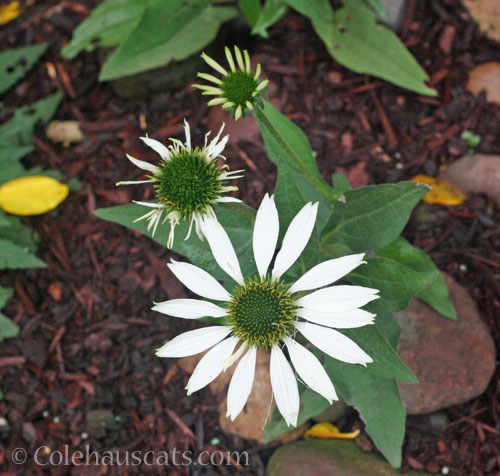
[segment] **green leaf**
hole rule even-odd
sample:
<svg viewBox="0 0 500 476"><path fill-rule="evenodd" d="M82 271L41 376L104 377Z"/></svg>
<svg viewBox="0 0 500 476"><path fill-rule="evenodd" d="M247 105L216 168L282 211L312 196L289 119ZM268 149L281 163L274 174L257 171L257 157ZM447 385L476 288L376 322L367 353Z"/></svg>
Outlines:
<svg viewBox="0 0 500 476"><path fill-rule="evenodd" d="M422 250L413 246L401 236L392 243L376 251L379 256L393 260L417 272L426 273L431 273L433 279L427 287L417 292L415 296L423 300L438 312L451 319L456 319L456 313L453 305L449 298L447 286L441 273L434 264L429 256Z"/></svg>
<svg viewBox="0 0 500 476"><path fill-rule="evenodd" d="M0 222L0 239L4 239L12 242L19 246L27 249L33 253L35 253L37 249L38 235L30 228L22 224L21 220L18 217L7 215L4 217L6 218L5 222Z"/></svg>
<svg viewBox="0 0 500 476"><path fill-rule="evenodd" d="M342 194L347 191L352 190L352 188L346 176L342 173L336 173L332 175L332 181L334 188L335 192L340 192L340 194Z"/></svg>
<svg viewBox="0 0 500 476"><path fill-rule="evenodd" d="M11 223L8 218L8 215L4 212L1 209L0 212L0 227L8 227L12 224Z"/></svg>
<svg viewBox="0 0 500 476"><path fill-rule="evenodd" d="M173 60L182 60L199 51L214 39L221 24L237 15L239 11L232 7L216 7L209 5L210 0L171 0L167 2L163 0L151 0L140 22L116 51L103 66L99 79L101 81L109 80L165 65Z"/></svg>
<svg viewBox="0 0 500 476"><path fill-rule="evenodd" d="M427 186L409 182L400 182L396 184L386 184L363 187L359 189L345 192L341 198L335 203L332 215L321 238L322 244L344 243L353 251L367 251L382 247L392 242L400 235L410 216L412 210L428 190Z"/></svg>
<svg viewBox="0 0 500 476"><path fill-rule="evenodd" d="M30 144L33 131L35 126L38 121L45 122L49 121L52 117L57 109L62 97L60 93L56 93L29 105L20 107L16 109L13 117L7 123L0 125L0 143L5 147L9 146L18 147Z"/></svg>
<svg viewBox="0 0 500 476"><path fill-rule="evenodd" d="M13 162L6 162L0 163L0 185L8 181L20 176L24 173L25 169L20 162L15 161Z"/></svg>
<svg viewBox="0 0 500 476"><path fill-rule="evenodd" d="M252 34L258 34L264 38L268 38L267 29L275 23L284 16L288 9L288 7L280 0L267 0L264 5L256 22L252 29Z"/></svg>
<svg viewBox="0 0 500 476"><path fill-rule="evenodd" d="M215 207L218 220L224 227L229 236L239 258L243 275L248 276L256 272L255 263L253 259L252 242L253 223L255 218L255 211L246 205L229 203ZM175 229L175 238L172 250L187 257L196 265L207 271L217 279L227 279L227 275L219 268L213 257L206 240L201 242L194 231L188 240L184 240L189 228L188 223L182 222ZM170 230L169 222L159 226L154 237L147 230L147 224L144 220L134 223L134 220L145 214L145 207L133 204L95 210L94 214L101 218L140 232L166 247Z"/></svg>
<svg viewBox="0 0 500 476"><path fill-rule="evenodd" d="M0 341L1 343L4 339L16 337L19 333L20 330L18 325L14 323L11 319L8 318L0 312Z"/></svg>
<svg viewBox="0 0 500 476"><path fill-rule="evenodd" d="M0 145L0 163L8 163L18 161L34 149L32 146L25 146L13 147Z"/></svg>
<svg viewBox="0 0 500 476"><path fill-rule="evenodd" d="M82 50L92 51L96 46L105 47L112 47L120 45L141 20L149 0L106 0L96 7L88 18L74 30L72 39L69 44L62 49L62 54L67 58L73 58Z"/></svg>
<svg viewBox="0 0 500 476"><path fill-rule="evenodd" d="M241 10L252 27L256 24L261 12L260 5L260 0L239 0L239 5Z"/></svg>
<svg viewBox="0 0 500 476"><path fill-rule="evenodd" d="M316 416L326 409L330 404L325 398L312 390L299 383L299 390L300 402L299 413L297 423L297 427L299 427L310 419ZM290 430L290 427L286 424L284 419L277 408L275 406L270 419L264 427L263 440L265 444L269 443L273 439Z"/></svg>
<svg viewBox="0 0 500 476"><path fill-rule="evenodd" d="M38 59L45 51L48 45L44 43L37 44L8 50L0 52L0 94L2 94L19 81L28 72Z"/></svg>
<svg viewBox="0 0 500 476"><path fill-rule="evenodd" d="M0 269L16 269L39 268L43 268L47 265L28 250L19 246L11 241L4 239L0 239Z"/></svg>
<svg viewBox="0 0 500 476"><path fill-rule="evenodd" d="M378 448L393 467L401 467L401 451L405 430L405 423L406 415L402 399L395 379L388 379L373 374L361 366L342 363L327 356L325 367L338 392L346 402L356 408L366 425L366 430Z"/></svg>
<svg viewBox="0 0 500 476"><path fill-rule="evenodd" d="M390 259L380 257L376 258L367 258L367 265L359 267L350 273L347 279L356 284L367 287L378 289L382 300L386 302L390 310L395 312L400 311L406 308L410 299L420 291L429 286L435 279L435 275L434 271L416 271L411 268Z"/></svg>
<svg viewBox="0 0 500 476"><path fill-rule="evenodd" d="M366 5L378 15L383 21L387 21L388 20L383 6L381 0L363 0ZM348 1L344 0L344 4L348 3L346 2ZM359 0L355 0L353 1L357 1Z"/></svg>
<svg viewBox="0 0 500 476"><path fill-rule="evenodd" d="M11 297L12 293L12 289L1 286L0 287L0 311L4 307L8 299Z"/></svg>
<svg viewBox="0 0 500 476"><path fill-rule="evenodd" d="M435 90L425 85L424 81L429 80L426 73L397 36L390 29L377 24L374 13L359 0L353 1L334 12L327 0L283 0L290 6L306 16L312 21L313 26L334 59L344 66L359 73L372 75L386 80L396 85L424 95L433 96L437 94Z"/></svg>

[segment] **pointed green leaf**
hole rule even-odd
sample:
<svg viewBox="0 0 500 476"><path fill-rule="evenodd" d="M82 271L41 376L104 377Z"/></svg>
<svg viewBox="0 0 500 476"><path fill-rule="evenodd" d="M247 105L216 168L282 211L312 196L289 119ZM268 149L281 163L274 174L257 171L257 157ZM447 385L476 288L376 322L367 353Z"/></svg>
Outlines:
<svg viewBox="0 0 500 476"><path fill-rule="evenodd" d="M42 268L46 267L45 263L34 255L28 250L8 240L0 238L0 269L17 269L38 268Z"/></svg>

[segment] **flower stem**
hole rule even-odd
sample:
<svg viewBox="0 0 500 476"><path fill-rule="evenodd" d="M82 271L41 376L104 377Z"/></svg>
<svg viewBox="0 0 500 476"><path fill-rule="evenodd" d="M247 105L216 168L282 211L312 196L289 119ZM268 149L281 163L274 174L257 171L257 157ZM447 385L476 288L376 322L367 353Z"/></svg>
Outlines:
<svg viewBox="0 0 500 476"><path fill-rule="evenodd" d="M262 128L266 129L291 162L296 166L298 170L306 176L329 201L333 201L338 198L337 194L333 191L321 177L316 177L303 163L297 155L287 144L278 131L268 119L260 106L259 106L254 109L253 113Z"/></svg>

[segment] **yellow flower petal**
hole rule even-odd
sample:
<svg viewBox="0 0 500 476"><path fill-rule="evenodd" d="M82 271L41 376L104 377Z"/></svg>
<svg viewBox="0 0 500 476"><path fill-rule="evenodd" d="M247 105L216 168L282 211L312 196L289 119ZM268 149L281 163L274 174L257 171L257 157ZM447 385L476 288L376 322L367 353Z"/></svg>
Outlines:
<svg viewBox="0 0 500 476"><path fill-rule="evenodd" d="M353 439L359 435L360 431L359 429L353 432L345 433L341 433L339 429L334 425L329 422L321 422L312 426L304 435L304 439L315 438L322 438Z"/></svg>
<svg viewBox="0 0 500 476"><path fill-rule="evenodd" d="M17 18L26 8L34 3L34 0L29 0L24 7L20 5L20 1L12 1L5 5L0 6L0 25L5 24Z"/></svg>
<svg viewBox="0 0 500 476"><path fill-rule="evenodd" d="M12 180L0 186L0 206L4 211L12 214L26 216L43 214L57 207L67 196L69 192L68 186L48 176L28 176Z"/></svg>
<svg viewBox="0 0 500 476"><path fill-rule="evenodd" d="M423 201L429 204L438 204L454 206L462 204L468 197L459 189L453 185L443 180L420 174L412 178L412 181L429 185L432 189L423 197Z"/></svg>

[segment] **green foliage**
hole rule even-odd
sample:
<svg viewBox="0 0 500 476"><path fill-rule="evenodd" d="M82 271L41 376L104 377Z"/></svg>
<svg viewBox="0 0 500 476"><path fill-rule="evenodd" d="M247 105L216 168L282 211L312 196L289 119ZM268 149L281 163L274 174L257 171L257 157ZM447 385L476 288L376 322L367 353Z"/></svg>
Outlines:
<svg viewBox="0 0 500 476"><path fill-rule="evenodd" d="M45 51L48 46L44 43L37 44L8 50L0 52L0 95L9 89L27 73Z"/></svg>
<svg viewBox="0 0 500 476"><path fill-rule="evenodd" d="M13 322L5 316L0 312L0 342L7 338L16 337L19 333L19 327ZM0 310L2 309L12 293L10 289L0 286Z"/></svg>

